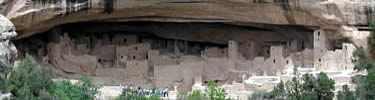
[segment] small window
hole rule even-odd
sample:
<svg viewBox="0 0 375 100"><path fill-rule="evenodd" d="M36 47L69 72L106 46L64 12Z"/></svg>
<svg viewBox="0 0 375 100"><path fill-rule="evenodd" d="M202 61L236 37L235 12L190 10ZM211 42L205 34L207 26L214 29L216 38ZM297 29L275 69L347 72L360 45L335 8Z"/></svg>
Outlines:
<svg viewBox="0 0 375 100"><path fill-rule="evenodd" d="M287 60L286 63L289 64L289 60Z"/></svg>
<svg viewBox="0 0 375 100"><path fill-rule="evenodd" d="M321 62L321 59L317 60L320 62Z"/></svg>
<svg viewBox="0 0 375 100"><path fill-rule="evenodd" d="M133 59L135 59L135 56L133 56Z"/></svg>
<svg viewBox="0 0 375 100"><path fill-rule="evenodd" d="M276 63L276 61L277 60L273 59L273 63Z"/></svg>
<svg viewBox="0 0 375 100"><path fill-rule="evenodd" d="M320 36L320 31L316 32L318 33L318 36Z"/></svg>
<svg viewBox="0 0 375 100"><path fill-rule="evenodd" d="M98 59L98 62L102 62L102 60L100 59Z"/></svg>
<svg viewBox="0 0 375 100"><path fill-rule="evenodd" d="M139 48L135 47L135 51L136 50Z"/></svg>
<svg viewBox="0 0 375 100"><path fill-rule="evenodd" d="M124 41L122 42L127 43L127 39L126 38L122 40Z"/></svg>
<svg viewBox="0 0 375 100"><path fill-rule="evenodd" d="M121 56L121 58L122 60L124 56Z"/></svg>

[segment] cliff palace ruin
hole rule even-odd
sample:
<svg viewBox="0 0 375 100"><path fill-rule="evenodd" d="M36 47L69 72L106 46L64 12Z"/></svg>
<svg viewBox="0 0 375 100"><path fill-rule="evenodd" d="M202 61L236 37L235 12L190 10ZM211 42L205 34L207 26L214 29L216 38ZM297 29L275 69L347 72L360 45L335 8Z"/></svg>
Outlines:
<svg viewBox="0 0 375 100"><path fill-rule="evenodd" d="M366 26L373 15L375 2L367 0L175 0L44 0L0 0L0 12L14 23L19 34L12 42L17 46L19 58L27 52L36 57L39 63L45 66L49 66L54 69L57 77L68 78L76 78L82 76L91 76L96 84L108 85L131 84L144 87L155 88L162 88L169 87L179 91L188 91L200 87L193 84L203 84L208 81L212 81L222 84L228 84L227 90L235 92L241 95L241 91L264 90L269 90L281 80L288 80L292 77L293 67L298 67L297 71L303 73L316 73L322 71L327 72L329 76L335 80L339 89L343 83L351 84L351 77L358 73L353 72L352 52L361 46L367 48L367 37L370 32Z"/></svg>

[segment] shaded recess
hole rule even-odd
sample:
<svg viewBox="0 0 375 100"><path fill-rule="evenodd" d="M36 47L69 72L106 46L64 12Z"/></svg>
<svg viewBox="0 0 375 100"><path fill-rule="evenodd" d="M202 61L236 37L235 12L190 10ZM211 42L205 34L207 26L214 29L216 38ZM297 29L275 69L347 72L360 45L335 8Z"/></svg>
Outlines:
<svg viewBox="0 0 375 100"><path fill-rule="evenodd" d="M27 51L31 53L36 53L37 49L44 46L49 42L54 41L49 38L52 32L58 30L64 32L68 32L72 39L73 38L87 36L94 36L99 38L104 34L108 35L112 38L117 34L127 34L138 35L144 38L159 38L163 39L191 41L191 42L198 43L217 45L222 47L226 46L229 40L234 40L239 42L251 40L261 44L286 44L286 41L293 40L304 40L304 48L312 48L313 43L312 42L312 32L311 28L307 28L302 26L280 25L256 24L251 25L253 26L246 26L236 25L225 23L183 23L161 22L140 21L120 22L93 22L73 23L68 24L60 25L54 28L49 31L26 38L18 40L15 40L15 44L19 46L31 46L27 50L19 49L22 51ZM90 44L91 47L96 44ZM24 45L26 44L34 44L32 45Z"/></svg>
<svg viewBox="0 0 375 100"><path fill-rule="evenodd" d="M299 26L291 26L273 25L250 23L246 26L215 22L209 23L202 23L182 22L184 23L170 22L134 21L122 22L115 22L93 21L95 22L73 23L60 25L48 31L25 38L13 41L19 51L19 55L23 55L27 52L36 57L39 62L45 66L51 66L61 71L57 73L58 77L76 78L76 75L89 75L94 76L94 81L99 84L100 83L111 85L119 84L123 82L135 83L142 86L155 87L159 88L169 86L174 82L181 82L185 85L187 89L191 88L192 82L182 80L190 80L197 76L203 77L203 81L212 81L229 82L242 79L236 75L244 74L259 73L259 75L274 75L278 69L282 68L284 63L290 63L284 58L290 56L294 60L300 60L295 54L301 54L305 55L303 59L309 60L312 56L311 50L313 49L313 29ZM311 65L311 62L293 62L299 65ZM237 60L242 63L231 63L232 60Z"/></svg>

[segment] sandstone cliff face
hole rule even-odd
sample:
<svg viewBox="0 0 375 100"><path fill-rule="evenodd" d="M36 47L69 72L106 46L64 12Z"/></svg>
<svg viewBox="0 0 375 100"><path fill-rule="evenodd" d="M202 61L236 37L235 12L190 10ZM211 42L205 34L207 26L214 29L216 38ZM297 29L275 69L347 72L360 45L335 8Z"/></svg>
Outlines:
<svg viewBox="0 0 375 100"><path fill-rule="evenodd" d="M19 38L27 37L39 32L45 31L53 27L61 24L77 22L94 21L149 21L172 22L221 22L238 25L243 25L260 27L264 27L257 24L292 25L296 25L317 28L336 30L343 29L342 26L349 25L367 25L369 19L373 18L372 13L375 11L373 6L375 2L370 0L0 0L0 13L5 15L14 22L18 32L20 32Z"/></svg>
<svg viewBox="0 0 375 100"><path fill-rule="evenodd" d="M0 57L4 57L9 60L14 59L17 53L17 51L14 45L10 41L11 38L15 38L17 34L15 31L15 27L14 26L7 18L0 14ZM4 60L2 59L0 59L0 60Z"/></svg>

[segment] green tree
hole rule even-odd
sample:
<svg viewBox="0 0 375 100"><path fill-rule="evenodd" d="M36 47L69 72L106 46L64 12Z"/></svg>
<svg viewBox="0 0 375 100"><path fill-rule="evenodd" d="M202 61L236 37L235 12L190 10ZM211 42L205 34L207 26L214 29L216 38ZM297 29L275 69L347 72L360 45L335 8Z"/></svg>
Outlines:
<svg viewBox="0 0 375 100"><path fill-rule="evenodd" d="M371 33L371 35L368 39L368 43L370 48L371 53L374 54L375 54L375 22L373 21L369 23L369 26L371 30L372 35Z"/></svg>
<svg viewBox="0 0 375 100"><path fill-rule="evenodd" d="M355 100L355 97L353 91L351 91L348 87L348 85L344 85L343 88L343 90L338 92L337 99L340 100Z"/></svg>
<svg viewBox="0 0 375 100"><path fill-rule="evenodd" d="M202 94L201 91L197 90L193 90L195 91L192 91L190 95L188 95L188 100L202 100L203 96L202 98Z"/></svg>
<svg viewBox="0 0 375 100"><path fill-rule="evenodd" d="M51 87L53 83L52 78L52 70L45 68L39 66L36 62L33 57L27 54L26 53L25 59L21 62L19 66L13 70L12 70L8 80L8 87L10 92L11 92L15 99L20 100L38 100L42 99L39 97L47 98L48 95L49 97L48 91Z"/></svg>
<svg viewBox="0 0 375 100"><path fill-rule="evenodd" d="M11 71L10 62L5 58L7 57L0 57L0 93L4 93L8 92L7 89L8 91L7 86L8 88L7 83L7 77L10 71Z"/></svg>
<svg viewBox="0 0 375 100"><path fill-rule="evenodd" d="M355 64L355 70L360 71L366 71L369 73L366 75L360 76L359 81L356 83L357 85L355 93L356 93L356 96L362 100L371 100L375 99L375 75L375 64L373 60L369 59L369 57L365 50L361 47L354 52L353 55L354 58L352 62ZM375 23L373 20L370 24L369 22L369 26L372 32L371 36L368 39L368 43L370 51L370 54L373 55L375 54Z"/></svg>
<svg viewBox="0 0 375 100"><path fill-rule="evenodd" d="M303 96L301 98L304 100L317 100L317 92L315 90L317 86L317 82L315 77L311 74L304 74L302 77L303 82L301 91L302 91L301 95Z"/></svg>
<svg viewBox="0 0 375 100"><path fill-rule="evenodd" d="M367 76L363 76L360 80L360 83L358 85L357 91L361 99L372 100L374 100L375 98L375 70L373 67L372 69L368 70L368 74Z"/></svg>
<svg viewBox="0 0 375 100"><path fill-rule="evenodd" d="M115 100L161 100L161 95L163 94L159 94L159 91L153 90L153 92L149 95L151 96L142 95L138 95L140 94L136 93L132 90L128 88L124 88L121 95L115 98ZM199 100L198 98L197 100Z"/></svg>
<svg viewBox="0 0 375 100"><path fill-rule="evenodd" d="M352 62L354 63L355 67L354 69L357 71L366 71L369 73L366 75L360 76L359 79L356 84L357 84L356 90L355 92L357 97L361 98L359 99L368 100L375 99L375 91L372 89L375 89L375 80L374 82L375 76L375 64L372 60L368 59L368 57L366 51L361 47L354 52L353 55L354 58ZM369 44L371 44L372 54L374 54L373 52L375 45L375 39L372 35L372 38L368 38L370 39L374 39L372 44L370 40L369 40ZM375 28L372 26L373 30ZM375 24L371 24L373 25Z"/></svg>
<svg viewBox="0 0 375 100"><path fill-rule="evenodd" d="M315 91L317 92L318 96L318 100L332 100L334 96L334 92L333 91L335 90L334 83L335 85L335 81L329 78L326 73L321 72L318 76L317 81L317 86Z"/></svg>
<svg viewBox="0 0 375 100"><path fill-rule="evenodd" d="M353 56L354 58L352 62L353 62L355 66L354 69L354 70L359 71L369 70L370 69L375 67L375 65L372 61L368 59L368 56L366 52L363 47L358 48L354 53L353 51Z"/></svg>
<svg viewBox="0 0 375 100"><path fill-rule="evenodd" d="M55 96L58 100L93 100L95 99L95 95L98 93L97 88L95 85L93 85L90 79L86 77L82 77L76 84L72 84L71 82L66 80L58 81L54 84L53 89L54 90L53 92Z"/></svg>
<svg viewBox="0 0 375 100"><path fill-rule="evenodd" d="M334 80L330 79L325 73L321 72L316 79L312 74L304 74L300 79L298 73L294 72L295 77L292 78L292 80L287 81L286 84L279 83L270 93L272 94L271 99L278 100L286 100L284 99L291 100L332 100L334 96L333 90L335 89L334 84L335 84ZM287 97L285 98L280 98L284 92Z"/></svg>
<svg viewBox="0 0 375 100"><path fill-rule="evenodd" d="M271 94L271 98L273 98L277 100L284 100L286 97L286 93L285 86L283 81L282 81L275 87L274 87L270 94Z"/></svg>
<svg viewBox="0 0 375 100"><path fill-rule="evenodd" d="M269 95L271 95L273 94L269 94L267 91L261 90L257 90L255 91L251 94L252 95L248 97L248 100L268 100L272 97Z"/></svg>
<svg viewBox="0 0 375 100"><path fill-rule="evenodd" d="M211 99L209 100L225 100L225 98L227 94L226 94L224 89L218 87L216 83L212 82L208 82L208 86L205 90L206 94L205 95Z"/></svg>
<svg viewBox="0 0 375 100"><path fill-rule="evenodd" d="M287 86L286 84L287 99L290 100L301 100L302 98L301 94L302 90L302 86L301 82L302 83L300 79L298 79L299 73L297 71L297 67L295 67L294 70L294 77L292 78L293 79L286 82Z"/></svg>

